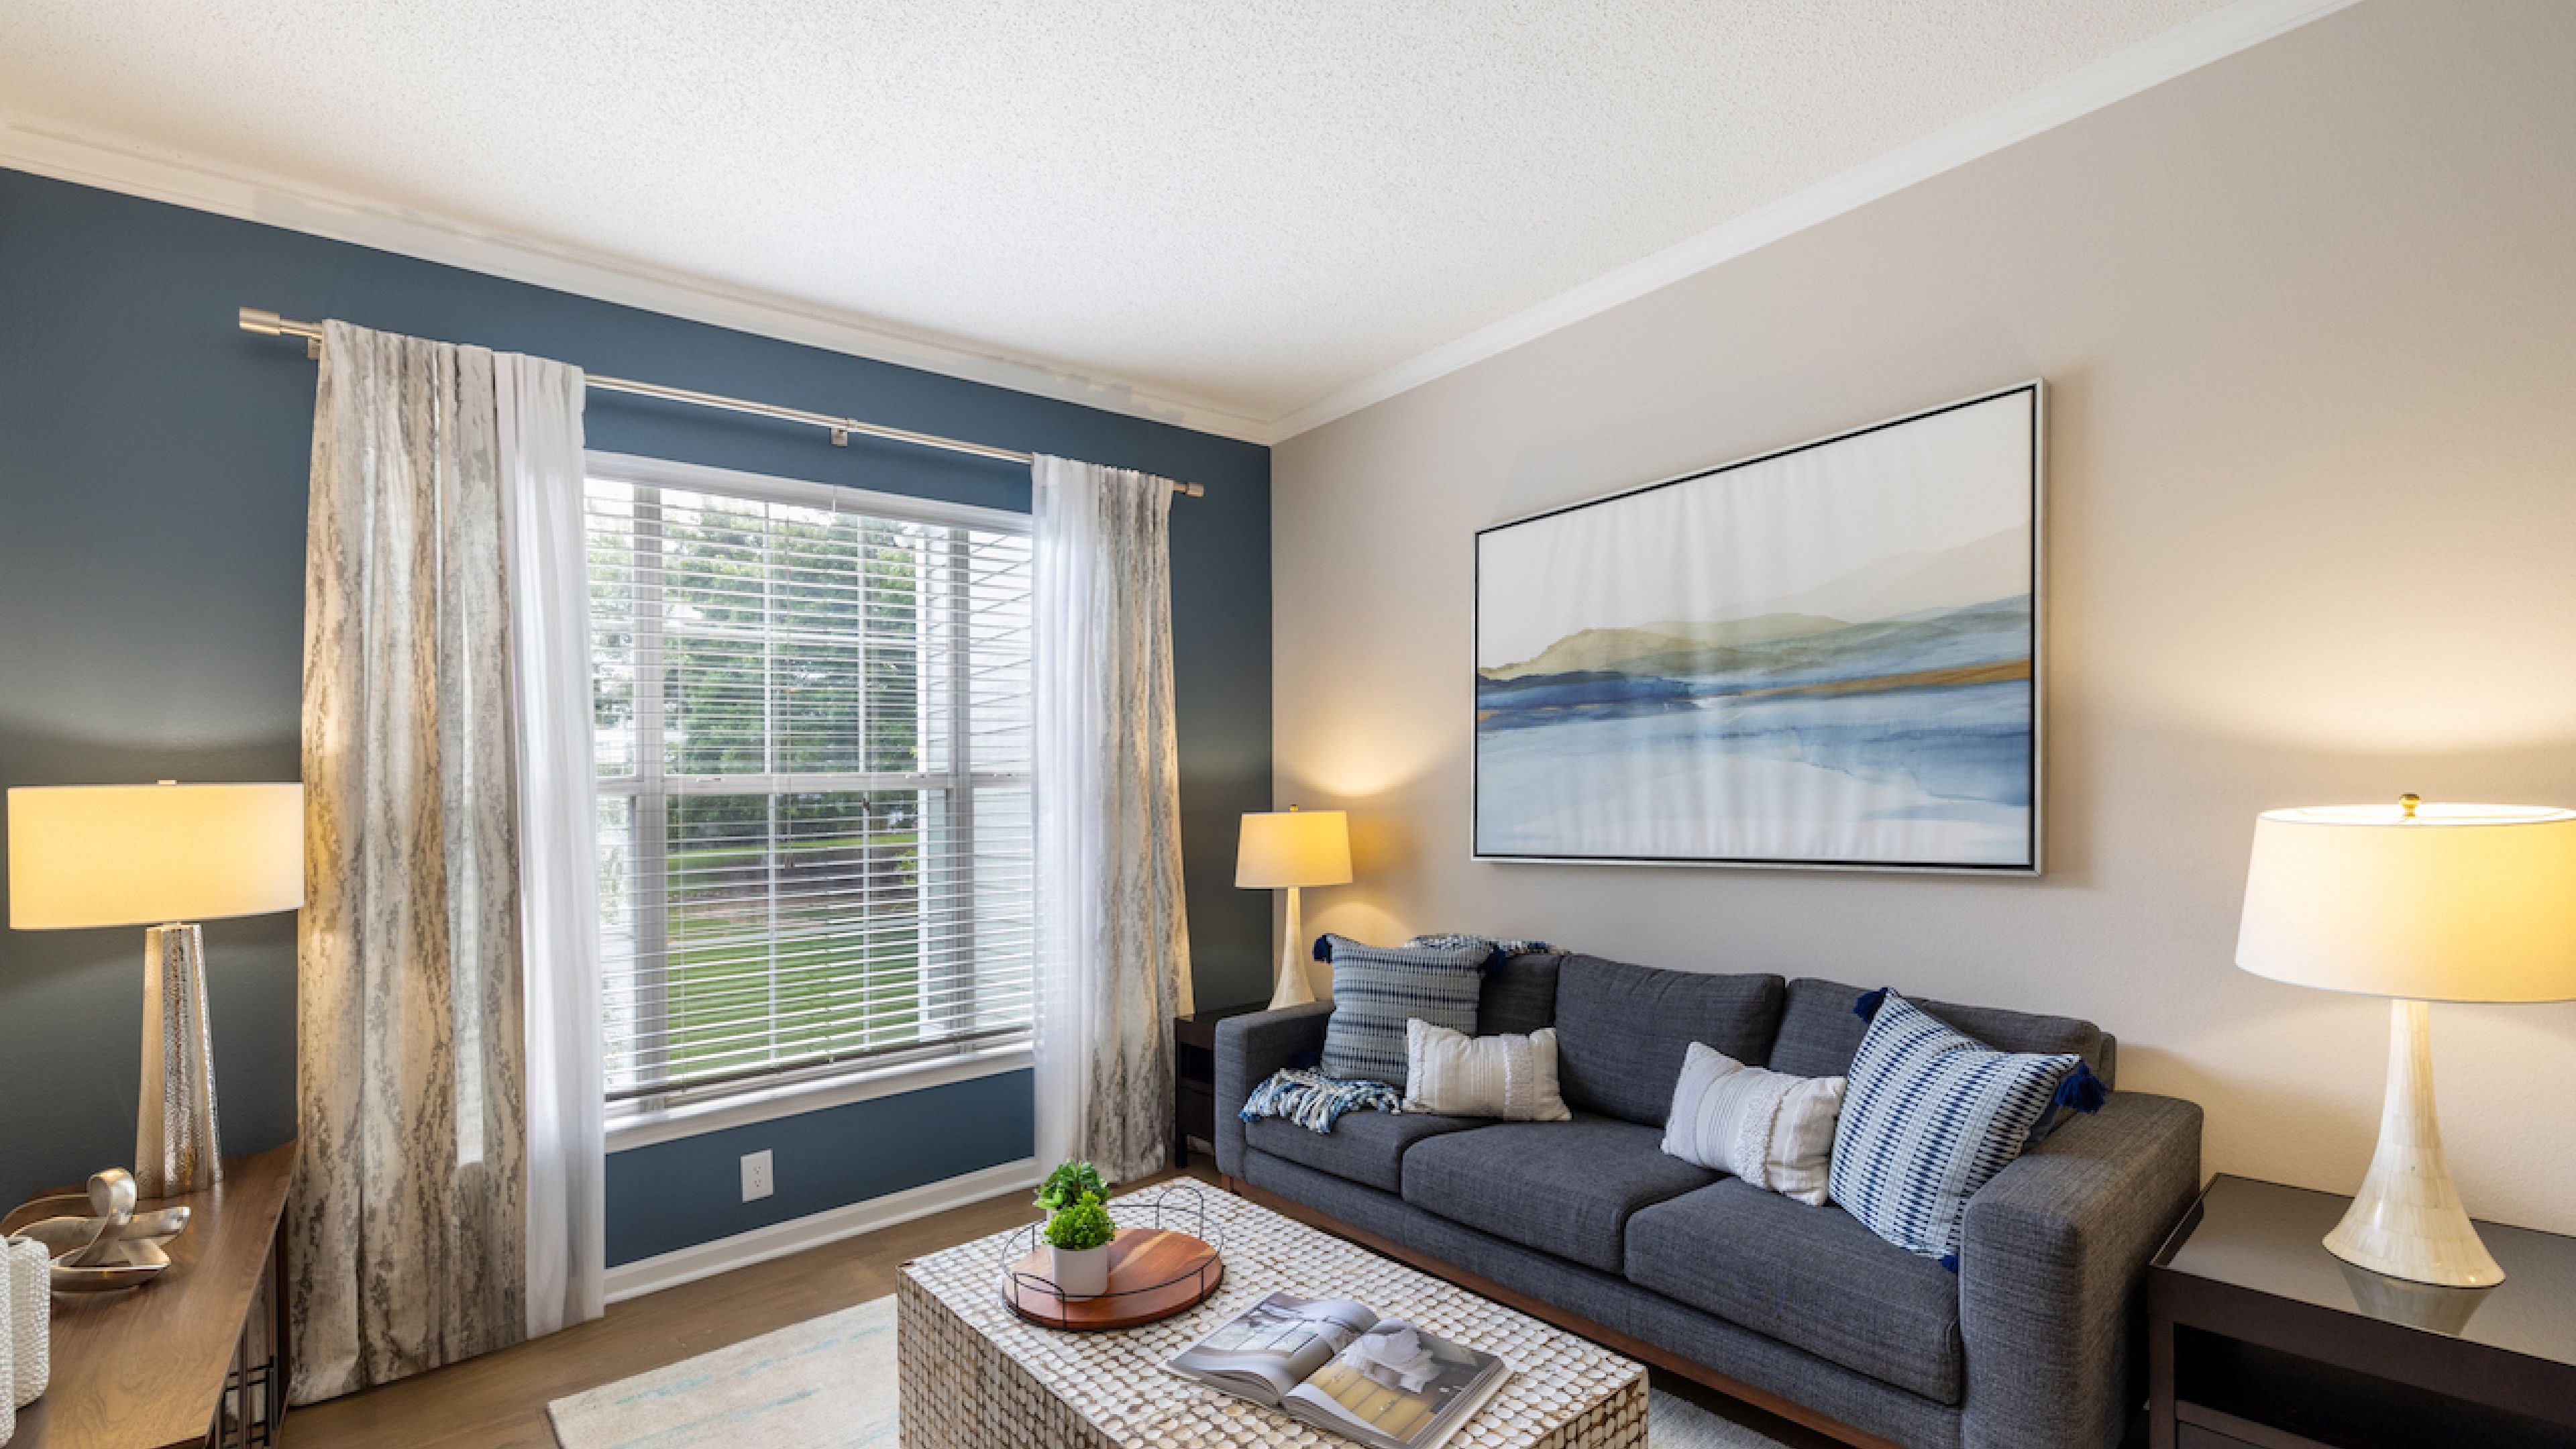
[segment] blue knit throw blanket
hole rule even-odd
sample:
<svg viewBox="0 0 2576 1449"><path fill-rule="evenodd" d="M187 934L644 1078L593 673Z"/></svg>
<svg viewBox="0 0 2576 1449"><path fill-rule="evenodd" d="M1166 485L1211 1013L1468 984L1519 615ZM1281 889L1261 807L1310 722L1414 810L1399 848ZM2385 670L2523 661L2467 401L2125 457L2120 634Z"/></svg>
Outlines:
<svg viewBox="0 0 2576 1449"><path fill-rule="evenodd" d="M1525 939L1499 940L1466 933L1438 933L1414 936L1406 944L1408 948L1452 949L1467 946L1484 945L1493 952L1489 966L1519 955L1550 953L1553 948L1544 941Z"/></svg>
<svg viewBox="0 0 2576 1449"><path fill-rule="evenodd" d="M1329 1133L1342 1113L1353 1110L1401 1111L1401 1092L1388 1084L1366 1081L1341 1081L1309 1069L1289 1068L1280 1070L1251 1093L1237 1115L1245 1123L1264 1117L1285 1119L1314 1132Z"/></svg>

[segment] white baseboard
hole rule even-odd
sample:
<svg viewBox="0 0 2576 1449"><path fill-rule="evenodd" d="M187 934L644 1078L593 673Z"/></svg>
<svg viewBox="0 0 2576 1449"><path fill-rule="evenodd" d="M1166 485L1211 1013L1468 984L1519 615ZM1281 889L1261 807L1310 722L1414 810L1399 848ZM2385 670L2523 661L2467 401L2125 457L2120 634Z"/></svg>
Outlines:
<svg viewBox="0 0 2576 1449"><path fill-rule="evenodd" d="M605 1274L605 1301L612 1304L1012 1192L1033 1190L1044 1176L1035 1158L1026 1158L613 1267Z"/></svg>

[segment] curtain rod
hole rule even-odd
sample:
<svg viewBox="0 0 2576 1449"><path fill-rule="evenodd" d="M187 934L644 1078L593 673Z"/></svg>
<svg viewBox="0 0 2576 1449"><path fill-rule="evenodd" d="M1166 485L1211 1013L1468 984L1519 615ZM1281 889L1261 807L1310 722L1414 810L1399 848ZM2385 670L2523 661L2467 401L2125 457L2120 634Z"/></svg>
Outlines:
<svg viewBox="0 0 2576 1449"><path fill-rule="evenodd" d="M826 429L834 446L846 446L850 435L855 434L1003 461L1031 464L1033 454L778 405L761 403L682 388L586 373L585 382L592 388L789 421ZM308 341L308 355L319 358L322 332L319 324L283 319L273 311L246 307L239 308L239 326L244 330L265 335L295 336ZM1204 496L1204 486L1193 482L1172 482L1173 492L1192 497Z"/></svg>

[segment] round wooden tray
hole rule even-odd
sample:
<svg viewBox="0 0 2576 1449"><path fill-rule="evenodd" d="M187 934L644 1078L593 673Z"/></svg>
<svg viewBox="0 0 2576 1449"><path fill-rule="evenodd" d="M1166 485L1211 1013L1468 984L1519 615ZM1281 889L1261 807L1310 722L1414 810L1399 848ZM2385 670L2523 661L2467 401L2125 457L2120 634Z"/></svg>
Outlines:
<svg viewBox="0 0 2576 1449"><path fill-rule="evenodd" d="M1130 1328L1170 1317L1204 1302L1221 1284L1225 1268L1219 1251L1195 1236L1164 1229L1122 1229L1109 1246L1108 1292L1098 1297L1066 1299L1055 1292L1049 1277L1051 1262L1043 1245L1012 1263L1004 1278L1004 1301L1022 1318L1045 1327L1083 1331L1100 1331Z"/></svg>

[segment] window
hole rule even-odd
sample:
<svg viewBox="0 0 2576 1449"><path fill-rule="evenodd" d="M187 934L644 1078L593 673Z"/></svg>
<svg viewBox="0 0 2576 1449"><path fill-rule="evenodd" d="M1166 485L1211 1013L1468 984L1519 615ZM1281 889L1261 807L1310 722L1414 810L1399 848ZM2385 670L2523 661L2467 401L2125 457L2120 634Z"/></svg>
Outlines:
<svg viewBox="0 0 2576 1449"><path fill-rule="evenodd" d="M707 469L594 455L587 495L599 797L598 849L609 1099L649 1108L906 1054L940 1053L1028 1031L1032 985L1029 546L1025 517Z"/></svg>

